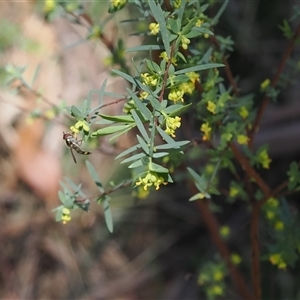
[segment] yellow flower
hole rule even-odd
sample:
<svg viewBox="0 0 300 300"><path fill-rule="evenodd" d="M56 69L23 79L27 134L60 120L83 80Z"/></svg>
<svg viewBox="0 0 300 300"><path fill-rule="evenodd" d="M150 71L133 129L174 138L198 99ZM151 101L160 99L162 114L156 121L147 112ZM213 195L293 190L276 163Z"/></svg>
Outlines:
<svg viewBox="0 0 300 300"><path fill-rule="evenodd" d="M267 210L266 213L266 217L269 221L270 220L274 219L275 215L275 213L273 211L269 210Z"/></svg>
<svg viewBox="0 0 300 300"><path fill-rule="evenodd" d="M168 96L168 99L175 102L180 101L184 101L183 99L184 91L183 91L179 89L175 89L171 90L171 91Z"/></svg>
<svg viewBox="0 0 300 300"><path fill-rule="evenodd" d="M70 130L75 133L78 133L82 128L85 132L89 132L90 130L89 123L88 125L87 121L83 120L79 120L75 125L70 127Z"/></svg>
<svg viewBox="0 0 300 300"><path fill-rule="evenodd" d="M147 98L149 95L149 93L145 91L144 91L140 93L139 98L143 100Z"/></svg>
<svg viewBox="0 0 300 300"><path fill-rule="evenodd" d="M224 276L224 273L218 270L219 271L215 271L213 274L213 278L215 281L219 281L223 280Z"/></svg>
<svg viewBox="0 0 300 300"><path fill-rule="evenodd" d="M44 8L44 12L46 13L50 13L51 12L55 9L56 5L56 1L54 0L45 0Z"/></svg>
<svg viewBox="0 0 300 300"><path fill-rule="evenodd" d="M62 216L61 218L63 222L61 223L65 224L71 220L70 211L68 208L63 208L62 211Z"/></svg>
<svg viewBox="0 0 300 300"><path fill-rule="evenodd" d="M113 7L117 8L121 8L122 7L126 4L127 0L110 0L111 3Z"/></svg>
<svg viewBox="0 0 300 300"><path fill-rule="evenodd" d="M155 75L151 75L148 73L142 73L141 76L143 80L143 82L147 85L151 86L155 86L157 85L157 81L158 81L156 76Z"/></svg>
<svg viewBox="0 0 300 300"><path fill-rule="evenodd" d="M52 119L56 116L54 109L47 109L49 110L45 111L44 115L47 119L51 120Z"/></svg>
<svg viewBox="0 0 300 300"><path fill-rule="evenodd" d="M163 177L159 176L156 172L153 172L149 171L146 175L145 177L139 177L139 180L135 182L136 186L142 185L145 191L149 188L148 187L154 186L157 191L162 183L164 185L168 184L165 182Z"/></svg>
<svg viewBox="0 0 300 300"><path fill-rule="evenodd" d="M183 36L181 38L182 48L186 50L187 49L189 44L190 44L190 41L187 37Z"/></svg>
<svg viewBox="0 0 300 300"><path fill-rule="evenodd" d="M196 22L195 26L197 27L201 27L201 26L204 22L204 20L198 19Z"/></svg>
<svg viewBox="0 0 300 300"><path fill-rule="evenodd" d="M267 204L272 207L276 207L280 204L279 203L278 199L272 197L268 199Z"/></svg>
<svg viewBox="0 0 300 300"><path fill-rule="evenodd" d="M286 264L283 260L281 256L281 254L277 253L273 254L269 257L270 262L274 265L277 265L279 269L286 269Z"/></svg>
<svg viewBox="0 0 300 300"><path fill-rule="evenodd" d="M208 293L209 291L209 294L217 296L215 295L223 295L223 291L224 293L222 286L216 284L210 287Z"/></svg>
<svg viewBox="0 0 300 300"><path fill-rule="evenodd" d="M258 159L261 164L263 168L268 169L270 164L272 160L269 157L266 149L265 149L259 153Z"/></svg>
<svg viewBox="0 0 300 300"><path fill-rule="evenodd" d="M175 130L181 126L181 118L177 116L175 118L171 117L167 117L166 120L166 128L165 132L173 137L175 137Z"/></svg>
<svg viewBox="0 0 300 300"><path fill-rule="evenodd" d="M195 89L195 85L194 83L190 81L191 82L184 82L180 84L179 89L183 91L183 92L188 94L192 94Z"/></svg>
<svg viewBox="0 0 300 300"><path fill-rule="evenodd" d="M150 23L149 26L150 31L152 32L149 32L153 35L159 34L158 33L160 29L159 24L157 23Z"/></svg>
<svg viewBox="0 0 300 300"><path fill-rule="evenodd" d="M209 100L207 104L207 110L213 114L217 113L216 112L216 104Z"/></svg>
<svg viewBox="0 0 300 300"><path fill-rule="evenodd" d="M249 140L249 138L245 135L238 135L237 138L237 142L242 145L243 144L247 144Z"/></svg>
<svg viewBox="0 0 300 300"><path fill-rule="evenodd" d="M174 8L179 8L181 4L181 0L175 0L173 4L174 6Z"/></svg>
<svg viewBox="0 0 300 300"><path fill-rule="evenodd" d="M232 254L231 255L231 259L232 263L236 265L240 264L242 260L240 256L241 255L239 255L235 253L234 253Z"/></svg>
<svg viewBox="0 0 300 300"><path fill-rule="evenodd" d="M231 185L229 192L229 196L233 198L239 194L239 191L236 187L232 186Z"/></svg>
<svg viewBox="0 0 300 300"><path fill-rule="evenodd" d="M265 79L261 84L260 86L262 90L266 90L269 86L271 82L270 79Z"/></svg>
<svg viewBox="0 0 300 300"><path fill-rule="evenodd" d="M230 228L227 226L222 226L220 229L220 235L224 238L228 237L230 234Z"/></svg>
<svg viewBox="0 0 300 300"><path fill-rule="evenodd" d="M277 221L275 224L274 228L276 229L274 230L281 231L284 229L284 223L281 221Z"/></svg>
<svg viewBox="0 0 300 300"><path fill-rule="evenodd" d="M189 72L184 74L187 76L188 76L191 81L191 82L195 83L196 81L200 81L200 75L198 73L194 72Z"/></svg>
<svg viewBox="0 0 300 300"><path fill-rule="evenodd" d="M243 107L240 107L239 111L239 115L244 119L246 119L248 117L249 113L246 107L245 106L241 106Z"/></svg>
<svg viewBox="0 0 300 300"><path fill-rule="evenodd" d="M209 140L210 138L210 134L212 129L209 124L208 122L204 123L203 123L200 128L200 129L204 134L202 139L205 141L205 140Z"/></svg>

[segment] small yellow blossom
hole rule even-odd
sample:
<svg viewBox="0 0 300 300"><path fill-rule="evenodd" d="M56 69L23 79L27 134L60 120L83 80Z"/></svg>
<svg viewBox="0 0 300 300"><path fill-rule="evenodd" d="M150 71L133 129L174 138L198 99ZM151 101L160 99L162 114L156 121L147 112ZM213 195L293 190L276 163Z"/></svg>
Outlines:
<svg viewBox="0 0 300 300"><path fill-rule="evenodd" d="M110 0L111 3L113 7L117 8L121 8L126 4L127 0Z"/></svg>
<svg viewBox="0 0 300 300"><path fill-rule="evenodd" d="M187 37L183 36L181 38L182 48L186 50L187 49L189 44L190 44L190 41Z"/></svg>
<svg viewBox="0 0 300 300"><path fill-rule="evenodd" d="M269 198L266 204L269 206L274 207L278 207L279 203L278 199L272 197L270 198Z"/></svg>
<svg viewBox="0 0 300 300"><path fill-rule="evenodd" d="M173 137L175 137L175 130L181 126L181 118L177 116L175 118L171 117L167 117L166 120L166 128L165 132L169 135Z"/></svg>
<svg viewBox="0 0 300 300"><path fill-rule="evenodd" d="M171 91L168 96L168 99L175 102L180 101L184 101L183 99L184 91L183 91L179 89L175 89L171 90Z"/></svg>
<svg viewBox="0 0 300 300"><path fill-rule="evenodd" d="M200 129L204 134L202 139L205 141L210 139L210 136L212 128L210 126L208 122L204 123L203 123L200 128Z"/></svg>
<svg viewBox="0 0 300 300"><path fill-rule="evenodd" d="M179 8L181 4L181 0L175 0L173 4L174 6L174 8Z"/></svg>
<svg viewBox="0 0 300 300"><path fill-rule="evenodd" d="M145 190L149 189L147 188L153 186L158 190L161 184L165 185L168 183L166 182L165 182L163 177L159 176L156 172L151 172L149 171L146 175L145 177L139 177L139 180L135 182L136 186L142 185L144 189Z"/></svg>
<svg viewBox="0 0 300 300"><path fill-rule="evenodd" d="M199 82L200 80L200 75L198 73L194 72L189 72L184 74L189 77L190 81L194 83L197 81Z"/></svg>
<svg viewBox="0 0 300 300"><path fill-rule="evenodd" d="M233 198L239 194L239 191L236 187L232 186L231 186L229 191L229 195L232 199Z"/></svg>
<svg viewBox="0 0 300 300"><path fill-rule="evenodd" d="M44 12L46 13L50 13L51 12L55 9L56 5L56 1L54 0L45 0L44 8Z"/></svg>
<svg viewBox="0 0 300 300"><path fill-rule="evenodd" d="M216 104L213 102L209 100L207 104L207 110L213 114L216 114Z"/></svg>
<svg viewBox="0 0 300 300"><path fill-rule="evenodd" d="M160 29L159 24L157 23L150 23L149 26L150 31L152 32L149 32L153 35L159 34L158 33Z"/></svg>
<svg viewBox="0 0 300 300"><path fill-rule="evenodd" d="M242 260L240 255L239 255L235 253L231 254L231 257L230 257L233 264L237 265L241 263Z"/></svg>
<svg viewBox="0 0 300 300"><path fill-rule="evenodd" d="M143 80L144 83L149 86L156 86L158 81L157 78L157 76L153 75L148 74L150 73L142 73L141 76Z"/></svg>
<svg viewBox="0 0 300 300"><path fill-rule="evenodd" d="M219 296L223 295L224 292L222 286L216 284L212 286L211 286L208 291L209 294L217 296L218 294Z"/></svg>
<svg viewBox="0 0 300 300"><path fill-rule="evenodd" d="M197 27L201 27L201 26L204 22L204 20L200 19L199 18L196 22L195 26Z"/></svg>
<svg viewBox="0 0 300 300"><path fill-rule="evenodd" d="M62 218L62 223L65 224L71 220L70 211L68 208L63 208L62 211L62 215L61 220Z"/></svg>
<svg viewBox="0 0 300 300"><path fill-rule="evenodd" d="M281 221L277 221L274 226L275 230L280 231L282 231L284 228L284 223Z"/></svg>
<svg viewBox="0 0 300 300"><path fill-rule="evenodd" d="M140 99L144 100L145 99L149 96L149 93L145 91L141 92L139 96L140 98Z"/></svg>
<svg viewBox="0 0 300 300"><path fill-rule="evenodd" d="M224 273L218 270L213 273L213 278L215 281L219 281L223 280L224 276Z"/></svg>
<svg viewBox="0 0 300 300"><path fill-rule="evenodd" d="M230 234L230 228L227 226L222 226L220 229L220 235L224 238L228 237Z"/></svg>
<svg viewBox="0 0 300 300"><path fill-rule="evenodd" d="M49 120L53 119L56 115L54 109L47 109L49 110L45 111L44 116Z"/></svg>
<svg viewBox="0 0 300 300"><path fill-rule="evenodd" d="M159 57L165 60L165 61L169 61L169 58L166 52L167 51L164 51L160 53ZM176 57L172 57L171 59L171 63L176 66L177 65L177 61Z"/></svg>
<svg viewBox="0 0 300 300"><path fill-rule="evenodd" d="M249 138L245 135L238 135L237 138L237 142L242 145L243 144L247 144L249 140Z"/></svg>
<svg viewBox="0 0 300 300"><path fill-rule="evenodd" d="M90 130L89 123L88 125L87 121L83 120L79 120L75 125L70 127L70 130L75 133L78 133L82 128L85 132L89 132Z"/></svg>
<svg viewBox="0 0 300 300"><path fill-rule="evenodd" d="M270 79L265 79L261 84L260 86L262 90L266 90L269 86L271 82Z"/></svg>
<svg viewBox="0 0 300 300"><path fill-rule="evenodd" d="M180 84L179 89L183 91L184 93L188 94L192 94L195 89L195 84L193 82L189 81L190 82L184 82Z"/></svg>
<svg viewBox="0 0 300 300"><path fill-rule="evenodd" d="M243 107L240 107L239 111L239 115L244 119L246 119L248 117L249 113L246 107L245 106L241 106Z"/></svg>
<svg viewBox="0 0 300 300"><path fill-rule="evenodd" d="M265 149L259 153L258 159L261 164L263 168L268 169L270 164L272 160L269 157L266 149Z"/></svg>
<svg viewBox="0 0 300 300"><path fill-rule="evenodd" d="M279 269L286 269L286 264L283 260L281 254L277 253L276 254L272 254L269 259L270 261L273 265L277 265Z"/></svg>
<svg viewBox="0 0 300 300"><path fill-rule="evenodd" d="M273 211L269 210L267 210L266 213L266 218L269 220L271 220L275 218L275 213Z"/></svg>

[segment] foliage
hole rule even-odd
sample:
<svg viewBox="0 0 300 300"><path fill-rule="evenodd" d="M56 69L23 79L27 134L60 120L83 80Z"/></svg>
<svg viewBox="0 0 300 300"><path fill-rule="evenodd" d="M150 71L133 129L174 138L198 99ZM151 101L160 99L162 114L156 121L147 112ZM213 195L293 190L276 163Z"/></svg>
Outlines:
<svg viewBox="0 0 300 300"><path fill-rule="evenodd" d="M104 188L95 168L89 161L85 164L99 191L95 201L102 205L108 230L113 232L113 220L110 208L110 194L131 183L138 197L142 198L142 193L173 183L178 178L189 183L190 201L197 200L211 234L224 260L222 263L206 263L199 274L199 284L207 286L206 293L209 300L224 295L225 285L224 277L230 273L242 298L253 298L242 279L238 280L234 275L237 271L236 265L231 259L226 245L211 216L219 209L213 199L221 194L224 202L229 206L238 201L245 201L251 209L251 236L253 287L255 299L261 299L258 232L259 216L261 212L270 229L270 238L263 257L282 270L293 265L299 260L300 239L295 229L298 224L296 216L290 215L287 194L299 190L300 178L299 163L292 162L285 181L274 188L268 185L266 172L272 172L272 160L269 156L267 144L255 150L253 144L264 110L270 100L276 100L281 90L277 87L278 77L262 82L260 89L261 105L256 108L254 100L255 93L240 95L236 82L231 73L227 58L235 47L231 38L215 35L215 29L228 1L217 5L218 11L211 17L207 1L123 1L110 1L109 13L114 14L130 5L135 7L139 15L137 19L127 20L123 22L149 22L148 31L134 33L145 37L143 45L124 50L124 42L110 43L104 34L105 22L96 25L91 22L87 40L98 39L104 43L111 52L112 73L128 82L127 95L108 95L117 99L110 105L124 101L124 114L115 116L105 115L100 110L108 104L103 104L103 98L109 94L105 91L106 80L99 91L99 101L96 106L89 97L80 104L65 108L74 121L71 131L81 136L84 142L94 139L98 142L102 136L110 135L110 142L129 132L135 132L135 144L117 155L116 159L120 159L121 164L126 164L132 175L110 190ZM70 214L73 209L89 210L90 201L79 186L67 178L59 194L62 205L55 210L57 220L66 223L71 220ZM45 12L49 20L61 13L71 15L76 23L80 23L80 16L85 6L76 1L45 1ZM298 37L285 19L280 27L286 37L294 44ZM19 79L22 85L29 87L22 79L22 69L8 66L9 80ZM130 67L124 55L135 52L144 57L140 62L133 61ZM229 173L230 183L224 188L220 179L221 171ZM199 152L193 160L190 152L195 148ZM199 163L200 158L205 158L205 166ZM179 131L183 124L186 130Z"/></svg>

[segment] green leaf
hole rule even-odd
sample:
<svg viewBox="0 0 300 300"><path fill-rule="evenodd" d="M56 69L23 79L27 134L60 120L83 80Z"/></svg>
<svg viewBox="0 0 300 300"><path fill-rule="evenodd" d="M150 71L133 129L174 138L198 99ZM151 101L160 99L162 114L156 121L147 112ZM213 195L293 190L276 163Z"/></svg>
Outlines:
<svg viewBox="0 0 300 300"><path fill-rule="evenodd" d="M178 104L168 106L168 107L163 111L171 117L176 116L178 116L186 111L191 107L192 103L186 105L182 105Z"/></svg>
<svg viewBox="0 0 300 300"><path fill-rule="evenodd" d="M123 130L120 131L111 137L109 140L111 142L115 139L127 132L129 131L137 125L134 123L130 124L129 123L128 127Z"/></svg>
<svg viewBox="0 0 300 300"><path fill-rule="evenodd" d="M75 106L73 104L71 107L71 114L77 119L83 119L84 117L83 113Z"/></svg>
<svg viewBox="0 0 300 300"><path fill-rule="evenodd" d="M206 64L200 65L192 67L191 67L184 69L179 70L175 72L176 75L191 72L195 72L203 70L211 69L213 68L224 67L225 65L217 63L210 63Z"/></svg>
<svg viewBox="0 0 300 300"><path fill-rule="evenodd" d="M145 117L147 120L151 120L152 118L152 114L151 112L139 98L129 89L127 89L128 92L131 97L134 101L134 102L141 112Z"/></svg>
<svg viewBox="0 0 300 300"><path fill-rule="evenodd" d="M226 7L228 4L228 0L225 0L223 4L217 13L214 17L212 21L211 22L211 26L215 26L217 24L220 17L223 13L226 8Z"/></svg>
<svg viewBox="0 0 300 300"><path fill-rule="evenodd" d="M86 166L90 174L96 185L101 193L104 193L105 192L103 186L96 170L92 164L87 160L86 162Z"/></svg>
<svg viewBox="0 0 300 300"><path fill-rule="evenodd" d="M156 146L156 149L159 150L174 149L178 149L183 146L191 142L189 141L174 141L174 142L161 145Z"/></svg>
<svg viewBox="0 0 300 300"><path fill-rule="evenodd" d="M103 201L102 199L103 211L104 209L104 214L106 225L110 233L114 232L113 231L113 220L111 210L109 204L108 197L107 195Z"/></svg>
<svg viewBox="0 0 300 300"><path fill-rule="evenodd" d="M126 163L134 161L139 160L146 156L146 154L144 153L140 153L136 154L123 160L121 163L124 164L122 163Z"/></svg>
<svg viewBox="0 0 300 300"><path fill-rule="evenodd" d="M130 148L122 152L118 155L117 155L115 159L118 159L124 156L128 155L128 154L133 152L136 151L142 147L138 144L138 145L133 146Z"/></svg>
<svg viewBox="0 0 300 300"><path fill-rule="evenodd" d="M126 52L143 51L159 50L163 50L164 48L163 46L159 45L143 45L141 46L133 47L125 50L124 52L126 53Z"/></svg>
<svg viewBox="0 0 300 300"><path fill-rule="evenodd" d="M169 173L169 170L166 168L162 167L162 166L152 162L153 163L149 164L149 170L154 172L161 173Z"/></svg>
<svg viewBox="0 0 300 300"><path fill-rule="evenodd" d="M169 153L167 152L157 152L159 153L154 153L153 156L153 158L159 158L169 155Z"/></svg>
<svg viewBox="0 0 300 300"><path fill-rule="evenodd" d="M128 168L136 168L144 165L142 161L143 160L139 160L135 162L128 166Z"/></svg>
<svg viewBox="0 0 300 300"><path fill-rule="evenodd" d="M148 155L149 155L149 147L145 141L138 135L136 135L139 142L144 152ZM148 142L149 144L149 141Z"/></svg>
<svg viewBox="0 0 300 300"><path fill-rule="evenodd" d="M114 69L112 69L112 72L122 77L134 85L136 85L136 83L134 79L134 78L127 74L121 71Z"/></svg>
<svg viewBox="0 0 300 300"><path fill-rule="evenodd" d="M129 115L125 115L113 116L103 114L99 114L103 119L119 123L132 123L134 122L133 118Z"/></svg>
<svg viewBox="0 0 300 300"><path fill-rule="evenodd" d="M127 129L132 127L131 123L130 125L121 125L111 126L99 129L91 134L92 137L108 135L115 133L122 130Z"/></svg>
<svg viewBox="0 0 300 300"><path fill-rule="evenodd" d="M167 56L170 57L170 52L169 37L169 33L167 29L164 13L160 6L155 3L155 1L148 1L149 6L152 12L153 16L157 21L160 27L161 37L162 35L162 41L164 45Z"/></svg>
<svg viewBox="0 0 300 300"><path fill-rule="evenodd" d="M136 124L136 126L137 126L145 141L148 143L150 142L150 139L144 126L139 116L135 110L133 109L130 111L134 120Z"/></svg>

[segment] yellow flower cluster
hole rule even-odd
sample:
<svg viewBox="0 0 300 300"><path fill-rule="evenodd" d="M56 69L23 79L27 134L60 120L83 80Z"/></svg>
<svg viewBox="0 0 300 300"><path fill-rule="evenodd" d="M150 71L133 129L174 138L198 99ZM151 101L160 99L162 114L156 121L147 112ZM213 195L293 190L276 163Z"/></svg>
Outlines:
<svg viewBox="0 0 300 300"><path fill-rule="evenodd" d="M269 86L271 82L270 79L265 79L261 84L260 86L262 90L266 90Z"/></svg>
<svg viewBox="0 0 300 300"><path fill-rule="evenodd" d="M173 137L175 137L175 130L181 126L181 118L177 116L175 118L171 117L167 117L166 120L166 128L165 132L169 135Z"/></svg>
<svg viewBox="0 0 300 300"><path fill-rule="evenodd" d="M63 208L62 211L62 215L61 220L62 218L62 223L65 224L71 220L70 211L68 208Z"/></svg>
<svg viewBox="0 0 300 300"><path fill-rule="evenodd" d="M265 149L259 153L258 159L263 168L268 169L270 164L272 160L269 157L266 149Z"/></svg>
<svg viewBox="0 0 300 300"><path fill-rule="evenodd" d="M164 178L160 176L155 172L148 171L145 177L139 177L139 179L136 183L136 186L140 186L139 185L143 186L144 190L145 190L149 189L147 188L153 186L158 190L161 184L166 185L167 185L167 182L165 182Z"/></svg>
<svg viewBox="0 0 300 300"><path fill-rule="evenodd" d="M242 145L243 144L247 144L249 140L249 138L245 135L238 135L237 138L237 142Z"/></svg>
<svg viewBox="0 0 300 300"><path fill-rule="evenodd" d="M141 76L144 83L148 86L156 86L158 81L157 78L158 77L154 75L150 75L149 73L142 73Z"/></svg>
<svg viewBox="0 0 300 300"><path fill-rule="evenodd" d="M181 37L181 41L182 45L181 43L182 48L186 50L187 49L189 44L190 44L190 41L187 37L183 36Z"/></svg>
<svg viewBox="0 0 300 300"><path fill-rule="evenodd" d="M249 112L245 106L241 106L243 107L240 107L239 111L239 115L244 119L246 119L248 117L249 113Z"/></svg>
<svg viewBox="0 0 300 300"><path fill-rule="evenodd" d="M160 28L158 23L150 23L149 25L150 33L153 35L157 35L159 32Z"/></svg>
<svg viewBox="0 0 300 300"><path fill-rule="evenodd" d="M200 132L201 130L204 134L202 139L205 141L210 139L211 132L212 128L210 126L208 122L204 123L203 123L200 128Z"/></svg>
<svg viewBox="0 0 300 300"><path fill-rule="evenodd" d="M126 4L127 0L110 0L111 3L113 7L117 8L122 7Z"/></svg>
<svg viewBox="0 0 300 300"><path fill-rule="evenodd" d="M184 101L183 99L184 91L180 89L176 88L178 89L172 89L168 96L168 99L175 102L180 101Z"/></svg>
<svg viewBox="0 0 300 300"><path fill-rule="evenodd" d="M207 110L213 114L216 114L216 104L213 102L209 100L207 104Z"/></svg>
<svg viewBox="0 0 300 300"><path fill-rule="evenodd" d="M273 254L269 257L270 262L274 265L277 265L279 269L286 269L287 266L282 257L281 254L277 253Z"/></svg>
<svg viewBox="0 0 300 300"><path fill-rule="evenodd" d="M89 132L90 128L88 123L86 122L88 121L83 120L79 120L75 125L70 127L70 130L75 133L78 133L82 128L85 132Z"/></svg>

